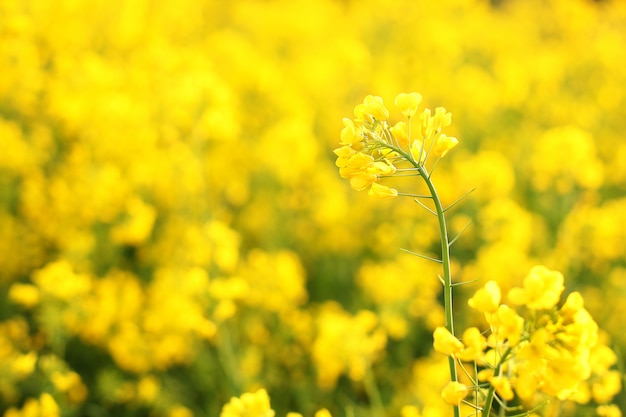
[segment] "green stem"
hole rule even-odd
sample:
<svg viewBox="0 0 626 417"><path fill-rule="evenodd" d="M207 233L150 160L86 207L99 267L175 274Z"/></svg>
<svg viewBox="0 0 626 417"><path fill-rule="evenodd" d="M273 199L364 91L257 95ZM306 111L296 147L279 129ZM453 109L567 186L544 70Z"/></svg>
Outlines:
<svg viewBox="0 0 626 417"><path fill-rule="evenodd" d="M439 225L441 245L441 259L443 267L443 281L445 320L445 325L448 331L454 335L454 325L452 291L452 281L450 267L450 248L444 211L441 201L427 171L423 165L416 166L428 188L434 203ZM450 379L454 382L458 381L456 362L454 358L449 356ZM460 410L459 406L454 406L454 417L460 417Z"/></svg>
<svg viewBox="0 0 626 417"><path fill-rule="evenodd" d="M426 184L435 206L435 213L438 217L441 245L441 262L443 266L443 276L445 320L445 325L448 331L454 335L454 325L452 291L452 281L450 267L450 246L445 217L444 209L435 187L425 166L413 158L411 154L403 149L394 146L387 143L382 143L382 145L396 152L415 167ZM456 362L454 357L448 357L449 362L450 378L453 383L458 381ZM460 417L460 406L453 406L454 417Z"/></svg>
<svg viewBox="0 0 626 417"><path fill-rule="evenodd" d="M373 413L378 417L384 417L384 406L380 392L372 369L370 365L367 370L364 379L364 386L368 397L373 409Z"/></svg>
<svg viewBox="0 0 626 417"><path fill-rule="evenodd" d="M488 417L490 415L495 393L495 388L491 383L485 400L485 405L481 416ZM503 365L508 356L512 353L512 348L509 346L502 356L502 357L496 367L495 374L497 376L499 376Z"/></svg>

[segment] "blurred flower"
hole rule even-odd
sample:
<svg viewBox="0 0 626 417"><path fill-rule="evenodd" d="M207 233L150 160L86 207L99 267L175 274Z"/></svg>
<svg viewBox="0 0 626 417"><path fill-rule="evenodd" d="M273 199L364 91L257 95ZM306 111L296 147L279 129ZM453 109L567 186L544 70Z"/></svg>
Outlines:
<svg viewBox="0 0 626 417"><path fill-rule="evenodd" d="M450 381L443 389L441 394L445 402L451 405L459 405L462 400L469 394L469 390L466 385L458 382L454 382Z"/></svg>
<svg viewBox="0 0 626 417"><path fill-rule="evenodd" d="M220 417L274 417L275 413L270 406L270 400L266 390L264 389L260 389L253 393L245 393L238 397L231 398L230 402L224 405L220 414Z"/></svg>
<svg viewBox="0 0 626 417"><path fill-rule="evenodd" d="M39 289L35 286L31 284L13 283L9 289L8 295L10 300L16 303L21 305L26 308L31 308L38 304L40 300L40 294Z"/></svg>
<svg viewBox="0 0 626 417"><path fill-rule="evenodd" d="M435 350L446 355L450 356L454 356L458 354L463 350L464 346L462 342L450 333L450 331L444 327L437 327L433 334L434 341L433 345Z"/></svg>
<svg viewBox="0 0 626 417"><path fill-rule="evenodd" d="M524 279L523 284L523 288L514 288L509 291L508 297L511 302L516 305L524 305L533 310L544 309L550 309L556 305L564 288L563 281L564 283L563 275L557 271L551 271L544 266L534 266Z"/></svg>
<svg viewBox="0 0 626 417"><path fill-rule="evenodd" d="M500 304L501 298L501 293L498 284L494 281L488 281L483 288L478 289L472 298L468 299L468 305L477 310L484 313L492 313L496 312Z"/></svg>

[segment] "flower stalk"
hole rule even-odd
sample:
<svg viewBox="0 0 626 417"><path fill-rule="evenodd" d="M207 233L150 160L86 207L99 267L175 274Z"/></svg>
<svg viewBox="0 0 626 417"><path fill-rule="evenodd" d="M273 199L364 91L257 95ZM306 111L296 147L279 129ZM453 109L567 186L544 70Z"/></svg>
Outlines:
<svg viewBox="0 0 626 417"><path fill-rule="evenodd" d="M444 296L445 326L449 333L454 335L453 299L452 294L453 289L450 265L450 245L445 216L445 210L431 178L432 171L427 171L426 162L431 153L439 159L457 144L458 140L442 133L442 129L451 123L451 115L442 107L436 108L433 116L430 109L425 109L419 116L415 127L412 123L422 98L418 93L398 94L395 102L407 120L390 127L387 122L389 114L380 97L369 96L355 108L356 120L344 119L344 128L341 133L341 148L336 149L337 161L341 176L349 179L352 187L358 190L369 188L369 194L382 198L388 198L400 195L397 190L380 184L379 179L399 173L401 177L417 175L422 178L428 189L428 195L416 197L416 202L423 205L418 198L428 198L433 201L434 210L425 207L438 218L441 247L441 260L436 260L442 264L443 272L442 280ZM457 383L458 379L455 357L449 356L450 379L452 383ZM455 417L460 417L460 407L453 404Z"/></svg>

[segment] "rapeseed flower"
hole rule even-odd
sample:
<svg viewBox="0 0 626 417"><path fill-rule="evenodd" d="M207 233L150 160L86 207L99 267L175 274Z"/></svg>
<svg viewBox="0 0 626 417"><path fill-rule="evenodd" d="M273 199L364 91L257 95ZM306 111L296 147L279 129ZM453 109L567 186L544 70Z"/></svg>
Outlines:
<svg viewBox="0 0 626 417"><path fill-rule="evenodd" d="M462 352L464 348L464 344L460 340L450 333L449 329L442 327L437 327L433 334L434 341L433 345L435 350L446 355L450 356L454 356Z"/></svg>
<svg viewBox="0 0 626 417"><path fill-rule="evenodd" d="M550 309L556 305L564 288L563 284L564 280L563 275L557 271L551 271L544 266L534 266L524 279L522 288L517 287L510 290L508 294L509 300L516 305L524 305L533 310L544 309Z"/></svg>
<svg viewBox="0 0 626 417"><path fill-rule="evenodd" d="M254 392L248 392L243 394L239 397L233 397L228 403L224 405L220 413L220 417L274 417L275 413L270 406L270 399L265 389L260 389Z"/></svg>

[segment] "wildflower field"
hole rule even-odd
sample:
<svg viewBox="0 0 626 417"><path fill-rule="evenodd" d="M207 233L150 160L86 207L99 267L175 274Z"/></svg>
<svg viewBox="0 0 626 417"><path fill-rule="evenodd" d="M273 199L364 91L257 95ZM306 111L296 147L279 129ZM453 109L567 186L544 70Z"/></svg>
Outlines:
<svg viewBox="0 0 626 417"><path fill-rule="evenodd" d="M626 410L626 394L622 392L626 331L626 2L619 0L264 0L206 1L0 0L0 415L6 417L276 417L621 416Z"/></svg>

